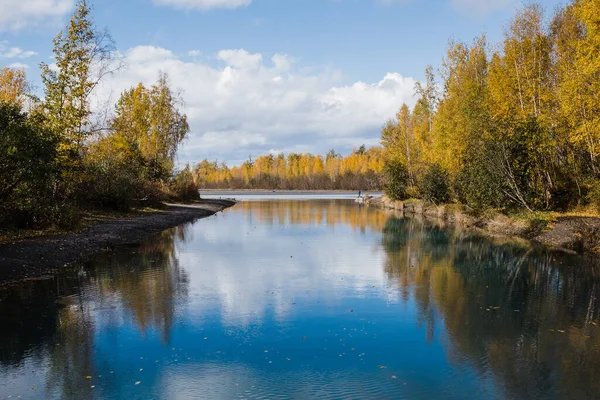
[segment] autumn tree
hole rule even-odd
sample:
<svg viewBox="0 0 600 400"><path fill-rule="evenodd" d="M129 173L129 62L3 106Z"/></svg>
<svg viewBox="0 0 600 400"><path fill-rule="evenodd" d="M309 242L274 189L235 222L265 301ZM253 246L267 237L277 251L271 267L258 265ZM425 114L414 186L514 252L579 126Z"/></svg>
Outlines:
<svg viewBox="0 0 600 400"><path fill-rule="evenodd" d="M486 54L486 37L480 37L471 46L458 42L451 42L446 55L442 62L441 74L444 84L443 90L434 120L433 160L441 165L445 170L454 175L472 158L472 154L478 147L477 142L485 139L489 132L489 111L487 107L489 103L488 76L488 66Z"/></svg>
<svg viewBox="0 0 600 400"><path fill-rule="evenodd" d="M182 102L179 96L170 89L167 74L161 74L157 83L148 88L140 83L136 87L124 92L116 105L115 116L111 123L111 128L114 134L124 138L140 156L147 177L152 180L166 179L171 175L178 147L188 134L189 128L186 115L179 110Z"/></svg>
<svg viewBox="0 0 600 400"><path fill-rule="evenodd" d="M438 92L433 68L429 65L425 71L425 83L419 82L415 85L415 91L418 99L412 113L412 119L411 123L414 130L414 134L419 146L420 158L427 164L430 160L430 155L434 118L438 101Z"/></svg>
<svg viewBox="0 0 600 400"><path fill-rule="evenodd" d="M544 23L544 17L542 7L532 3L519 12L512 22L503 42L503 52L493 55L489 72L489 83L491 102L490 107L494 121L498 156L493 165L505 181L506 195L515 203L530 210L534 208L549 208L555 186L557 166L557 144L552 122L555 105L553 94L553 80L551 58L552 42Z"/></svg>
<svg viewBox="0 0 600 400"><path fill-rule="evenodd" d="M600 179L600 164L598 160L600 153L600 92L600 54L598 50L600 46L600 2L593 0L577 0L558 12L552 24L557 62L556 68L559 82L558 95L559 111L566 128L569 143L582 152L584 162L584 168L590 169L596 177Z"/></svg>
<svg viewBox="0 0 600 400"><path fill-rule="evenodd" d="M16 105L22 108L24 104L27 95L31 88L27 80L25 70L23 69L18 69L7 67L5 67L0 70L0 101Z"/></svg>
<svg viewBox="0 0 600 400"><path fill-rule="evenodd" d="M400 110L396 115L396 119L388 122L383 128L382 133L381 142L386 151L386 157L391 161L402 163L407 169L408 173L408 186L416 186L416 176L417 172L415 166L419 152L412 124L412 119L411 112L407 104L403 104Z"/></svg>

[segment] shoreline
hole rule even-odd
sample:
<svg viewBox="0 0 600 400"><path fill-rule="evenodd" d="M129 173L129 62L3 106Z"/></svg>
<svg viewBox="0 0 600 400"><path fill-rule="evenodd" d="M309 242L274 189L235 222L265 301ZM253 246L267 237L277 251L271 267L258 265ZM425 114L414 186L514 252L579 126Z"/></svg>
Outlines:
<svg viewBox="0 0 600 400"><path fill-rule="evenodd" d="M440 219L452 224L459 226L476 229L488 235L523 239L540 244L551 249L577 254L584 254L589 253L600 254L600 218L583 216L559 215L551 221L545 221L548 225L541 227L533 226L532 222L514 218L498 213L491 215L476 217L469 215L462 206L454 204L446 205L427 205L420 200L394 201L385 196L370 199L367 204L371 206L399 211L408 214L417 215L431 219Z"/></svg>
<svg viewBox="0 0 600 400"><path fill-rule="evenodd" d="M27 238L13 243L0 244L0 285L18 281L34 279L46 275L52 275L74 263L88 259L92 256L122 247L138 245L142 240L151 235L182 224L211 216L236 204L236 200L208 199L190 204L167 204L167 210L151 212L144 215L111 219L94 224L80 232L68 234L50 235Z"/></svg>
<svg viewBox="0 0 600 400"><path fill-rule="evenodd" d="M316 195L338 194L358 195L358 190L287 190L257 189L201 189L200 191L201 195L207 195L214 196L221 195L225 196L246 195ZM363 194L369 193L370 194L383 195L383 191L372 191L370 192L362 191Z"/></svg>

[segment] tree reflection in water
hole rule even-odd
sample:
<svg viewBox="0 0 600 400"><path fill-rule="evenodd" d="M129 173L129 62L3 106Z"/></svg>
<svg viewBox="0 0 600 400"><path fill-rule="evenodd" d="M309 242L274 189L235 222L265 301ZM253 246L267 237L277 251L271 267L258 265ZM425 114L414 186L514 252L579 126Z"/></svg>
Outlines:
<svg viewBox="0 0 600 400"><path fill-rule="evenodd" d="M384 268L389 277L401 288L405 302L412 294L419 307L419 323L426 324L427 340L433 340L436 321L443 321L445 329L444 341L453 362L471 365L482 375L492 373L500 386L506 388L509 398L531 398L550 397L559 393L566 398L600 398L600 335L597 298L600 293L597 260L591 259L582 263L582 258L510 242L500 244L472 232L446 228L414 218L389 218L383 231L383 246L387 255Z"/></svg>
<svg viewBox="0 0 600 400"><path fill-rule="evenodd" d="M163 232L130 251L104 255L51 279L28 282L0 291L0 313L3 317L0 327L0 362L3 367L13 369L17 374L22 369L24 357L33 358L33 363L41 370L46 369L46 390L49 396L63 398L87 398L92 385L82 385L82 376L98 377L97 364L94 355L97 317L101 311L104 328L117 326L127 319L133 320L142 336L149 330L159 331L164 345L169 343L174 320L175 305L186 300L188 280L186 274L179 266L176 246L188 240L189 225L187 225Z"/></svg>

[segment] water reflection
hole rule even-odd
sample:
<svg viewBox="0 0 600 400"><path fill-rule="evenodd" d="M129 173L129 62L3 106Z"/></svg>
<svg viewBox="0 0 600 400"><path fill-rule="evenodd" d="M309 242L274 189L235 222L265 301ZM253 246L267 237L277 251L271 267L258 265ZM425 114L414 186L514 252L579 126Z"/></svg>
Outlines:
<svg viewBox="0 0 600 400"><path fill-rule="evenodd" d="M139 247L100 257L51 279L26 283L0 290L0 397L76 399L83 398L273 398L485 398L600 398L598 309L599 271L594 260L549 252L520 243L492 241L473 232L366 208L341 200L246 202L218 216L162 233Z"/></svg>
<svg viewBox="0 0 600 400"><path fill-rule="evenodd" d="M494 245L480 236L425 224L415 219L390 218L384 230L384 243L387 255L385 266L386 271L402 290L404 299L414 298L418 304L420 320L427 325L428 340L432 340L433 325L439 320L443 320L448 338L446 344L448 355L455 363L471 365L481 375L492 374L505 389L509 398L553 398L557 397L573 399L600 397L600 340L597 299L600 292L597 267L594 261L515 244Z"/></svg>

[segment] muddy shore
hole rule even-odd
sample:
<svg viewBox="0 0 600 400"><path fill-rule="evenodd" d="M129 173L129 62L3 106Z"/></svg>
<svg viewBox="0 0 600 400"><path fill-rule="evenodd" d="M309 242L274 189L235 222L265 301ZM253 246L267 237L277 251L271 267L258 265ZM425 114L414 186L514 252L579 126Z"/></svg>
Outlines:
<svg viewBox="0 0 600 400"><path fill-rule="evenodd" d="M600 218L580 216L561 216L557 218L540 231L523 220L513 219L501 214L489 215L482 217L474 217L470 215L459 205L427 205L421 201L393 201L385 196L369 200L369 205L387 209L393 209L408 214L419 215L424 217L441 219L456 225L477 229L487 234L495 236L510 237L526 239L554 249L574 253L600 253Z"/></svg>
<svg viewBox="0 0 600 400"><path fill-rule="evenodd" d="M93 225L81 232L63 235L43 236L22 240L15 243L0 244L0 284L29 279L34 279L41 276L54 274L61 268L103 252L110 251L120 247L138 245L146 236L198 219L207 217L234 205L236 201L215 199L217 200L203 200L192 205L168 205L166 210L148 213L140 216L110 219Z"/></svg>

